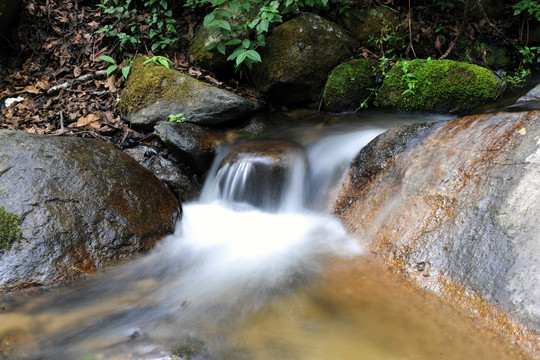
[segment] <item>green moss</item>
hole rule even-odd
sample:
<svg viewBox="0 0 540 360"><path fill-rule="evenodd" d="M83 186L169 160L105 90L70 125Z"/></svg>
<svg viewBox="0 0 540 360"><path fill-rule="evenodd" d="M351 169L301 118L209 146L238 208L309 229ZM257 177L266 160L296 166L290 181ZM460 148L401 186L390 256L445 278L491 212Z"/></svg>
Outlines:
<svg viewBox="0 0 540 360"><path fill-rule="evenodd" d="M131 71L125 89L122 91L118 108L123 115L127 115L137 111L157 101L165 101L180 97L187 103L196 98L197 91L201 86L198 81L187 76L175 70L151 63L143 64L147 57L137 56L134 59Z"/></svg>
<svg viewBox="0 0 540 360"><path fill-rule="evenodd" d="M331 72L326 83L323 94L324 103L327 109L331 111L337 111L356 110L364 100L368 98L375 83L374 69L377 62L363 59L356 59L340 64Z"/></svg>
<svg viewBox="0 0 540 360"><path fill-rule="evenodd" d="M496 78L489 70L479 66L450 60L417 60L399 62L389 71L377 96L377 105L384 107L406 110L437 111L447 111L456 112L468 110L476 106L495 100L500 93L500 88Z"/></svg>
<svg viewBox="0 0 540 360"><path fill-rule="evenodd" d="M10 250L14 243L19 242L22 238L22 232L20 226L21 222L18 216L9 212L5 211L4 207L0 207L0 251L6 250Z"/></svg>
<svg viewBox="0 0 540 360"><path fill-rule="evenodd" d="M312 100L319 98L329 73L337 64L351 57L354 40L338 26L313 14L305 13L277 27L267 39L267 44L262 50L262 63L254 64L252 74L253 81L258 89L263 92L274 91L279 96L283 89L294 89L288 92L288 96L298 93L299 98L309 92Z"/></svg>

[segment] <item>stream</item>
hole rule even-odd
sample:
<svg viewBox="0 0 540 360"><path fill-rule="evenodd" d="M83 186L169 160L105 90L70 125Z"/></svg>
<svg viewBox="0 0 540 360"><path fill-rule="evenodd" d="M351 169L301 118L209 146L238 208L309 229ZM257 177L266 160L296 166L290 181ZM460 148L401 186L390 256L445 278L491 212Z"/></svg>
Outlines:
<svg viewBox="0 0 540 360"><path fill-rule="evenodd" d="M0 299L0 359L76 359L87 360L110 359L284 359L305 360L342 359L512 359L512 355L496 339L484 337L471 320L428 295L411 290L369 255L356 240L349 237L340 223L330 215L334 191L349 163L360 149L379 134L397 124L449 119L449 116L363 113L338 116L321 116L317 123L283 130L278 125L266 136L296 141L306 150L307 166L300 158L292 164L277 205L256 207L251 204L252 190L248 191L250 173L254 170L249 158L230 166L219 166L230 147L221 147L204 185L200 200L183 205L183 216L174 234L167 237L151 252L64 289L48 289L38 296L10 296ZM287 117L274 121L279 125Z"/></svg>

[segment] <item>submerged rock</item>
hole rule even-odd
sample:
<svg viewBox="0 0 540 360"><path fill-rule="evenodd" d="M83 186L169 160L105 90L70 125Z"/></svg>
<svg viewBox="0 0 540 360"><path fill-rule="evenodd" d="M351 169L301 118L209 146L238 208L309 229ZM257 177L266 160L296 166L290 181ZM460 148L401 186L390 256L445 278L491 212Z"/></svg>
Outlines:
<svg viewBox="0 0 540 360"><path fill-rule="evenodd" d="M540 160L540 112L502 113L461 118L428 126L419 125L399 128L377 138L356 157L346 178L335 209L346 228L376 256L384 260L390 267L414 281L418 286L431 290L483 319L490 319L489 324L525 346L531 346L537 351L538 340L512 319L516 318L540 332ZM392 148L377 158L378 149L386 149L389 143Z"/></svg>
<svg viewBox="0 0 540 360"><path fill-rule="evenodd" d="M21 239L8 249L0 249L0 291L36 285L48 285L61 280L76 278L83 274L92 272L111 261L136 252L151 249L161 237L172 232L179 213L179 203L171 192L167 190L161 181L134 160L109 144L95 140L69 137L49 137L10 131L0 130L0 206L20 219Z"/></svg>
<svg viewBox="0 0 540 360"><path fill-rule="evenodd" d="M378 93L376 103L381 107L411 111L448 112L463 112L495 100L500 94L501 90L495 75L488 70L479 66L450 60L428 60L416 59L414 60L397 62L387 74Z"/></svg>
<svg viewBox="0 0 540 360"><path fill-rule="evenodd" d="M218 124L245 117L260 108L260 104L243 98L228 91L214 87L190 77L178 71L151 63L145 64L145 56L136 56L127 83L120 96L119 109L125 119L135 126L146 128L151 128L157 123L169 120L169 115L183 114L188 122L204 124Z"/></svg>
<svg viewBox="0 0 540 360"><path fill-rule="evenodd" d="M337 25L311 13L305 13L277 27L267 38L267 44L262 51L262 63L254 64L252 74L253 81L259 90L266 93L273 100L284 103L319 102L328 75L335 66L351 57L353 48L355 43L353 38Z"/></svg>

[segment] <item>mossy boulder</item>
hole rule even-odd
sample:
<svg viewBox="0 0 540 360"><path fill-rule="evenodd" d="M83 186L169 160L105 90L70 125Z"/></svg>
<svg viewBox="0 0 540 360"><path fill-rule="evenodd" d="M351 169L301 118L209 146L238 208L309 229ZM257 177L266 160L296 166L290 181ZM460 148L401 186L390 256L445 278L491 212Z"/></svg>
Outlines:
<svg viewBox="0 0 540 360"><path fill-rule="evenodd" d="M169 115L183 114L186 119L185 121L204 124L218 124L247 116L260 108L260 104L243 98L228 91L211 86L186 75L178 71L150 63L144 64L146 58L138 55L134 60L130 75L125 87L120 96L119 109L125 119L133 125L145 128L152 128L156 123L169 120Z"/></svg>
<svg viewBox="0 0 540 360"><path fill-rule="evenodd" d="M367 101L370 96L375 85L375 81L374 70L376 66L376 62L364 59L355 59L338 65L330 74L326 83L323 94L323 99L326 110L335 112L356 110L361 106L362 102Z"/></svg>
<svg viewBox="0 0 540 360"><path fill-rule="evenodd" d="M189 50L195 61L205 69L218 73L222 73L234 68L234 64L231 62L227 62L227 57L221 53L215 48L208 50L208 47L222 40L218 33L212 33L212 30L205 28L201 25L194 38L190 43Z"/></svg>
<svg viewBox="0 0 540 360"><path fill-rule="evenodd" d="M499 96L501 89L495 75L487 69L476 65L448 60L427 60L417 59L415 60L397 62L387 74L377 95L376 103L381 107L411 111L450 112L462 112L470 110L475 107L495 100Z"/></svg>
<svg viewBox="0 0 540 360"><path fill-rule="evenodd" d="M400 41L403 45L406 34L401 24L398 12L386 6L378 6L373 8L363 9L352 9L349 16L344 16L340 19L346 28L361 45L372 50L379 50L377 42L385 36L394 41ZM392 48L396 48L398 44L393 44Z"/></svg>
<svg viewBox="0 0 540 360"><path fill-rule="evenodd" d="M305 13L277 27L267 39L267 46L262 49L262 63L258 63L253 66L252 78L257 88L267 94L271 99L283 103L306 103L319 101L328 75L335 66L351 57L353 48L355 43L353 38L337 25L311 13Z"/></svg>

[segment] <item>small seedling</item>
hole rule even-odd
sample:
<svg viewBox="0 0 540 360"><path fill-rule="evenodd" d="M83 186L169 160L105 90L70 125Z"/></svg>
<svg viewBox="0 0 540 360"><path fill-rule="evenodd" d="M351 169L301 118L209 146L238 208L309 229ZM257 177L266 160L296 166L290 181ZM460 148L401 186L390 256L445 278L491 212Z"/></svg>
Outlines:
<svg viewBox="0 0 540 360"><path fill-rule="evenodd" d="M180 114L173 115L169 115L169 121L174 122L180 123L186 119L182 113L178 113Z"/></svg>

